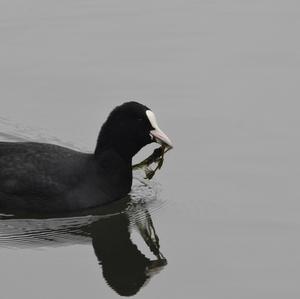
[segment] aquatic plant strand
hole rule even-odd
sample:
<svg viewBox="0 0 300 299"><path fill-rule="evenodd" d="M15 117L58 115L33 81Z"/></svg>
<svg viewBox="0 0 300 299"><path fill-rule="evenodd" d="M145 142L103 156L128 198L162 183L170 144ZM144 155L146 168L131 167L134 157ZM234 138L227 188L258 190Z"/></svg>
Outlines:
<svg viewBox="0 0 300 299"><path fill-rule="evenodd" d="M145 179L147 179L151 180L155 174L158 169L161 169L162 166L164 161L164 157L165 153L169 150L169 147L161 146L153 151L153 153L147 158L141 162L132 166L133 170L142 169L144 170L145 174ZM152 164L157 164L157 166L153 169L149 166Z"/></svg>

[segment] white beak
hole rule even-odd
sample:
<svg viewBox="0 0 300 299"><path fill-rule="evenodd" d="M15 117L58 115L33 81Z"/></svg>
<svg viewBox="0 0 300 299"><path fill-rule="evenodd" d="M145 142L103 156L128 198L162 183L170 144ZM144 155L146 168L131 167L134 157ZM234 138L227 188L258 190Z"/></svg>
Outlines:
<svg viewBox="0 0 300 299"><path fill-rule="evenodd" d="M169 149L173 148L173 145L170 139L169 138L158 126L155 115L154 114L151 110L147 110L146 113L147 116L151 124L154 129L150 131L150 134L151 138L155 140L155 142L156 142L162 145L166 145Z"/></svg>
<svg viewBox="0 0 300 299"><path fill-rule="evenodd" d="M154 140L158 143L162 145L167 145L167 147L172 148L173 148L173 145L171 141L167 135L162 131L159 129L154 130L150 131L150 134Z"/></svg>

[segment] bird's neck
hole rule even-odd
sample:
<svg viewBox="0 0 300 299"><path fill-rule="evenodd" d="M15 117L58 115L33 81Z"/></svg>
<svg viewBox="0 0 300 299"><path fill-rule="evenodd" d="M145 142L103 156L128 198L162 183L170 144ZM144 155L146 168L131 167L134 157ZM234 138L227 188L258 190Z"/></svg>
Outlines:
<svg viewBox="0 0 300 299"><path fill-rule="evenodd" d="M94 157L96 161L96 171L103 179L101 182L101 186L105 191L107 183L107 194L109 194L115 198L119 198L124 196L130 192L132 183L132 159L126 159L122 157L119 153L112 149L107 148L105 149L99 149L95 152ZM114 186L112 190L111 186Z"/></svg>
<svg viewBox="0 0 300 299"><path fill-rule="evenodd" d="M121 134L109 134L109 130L106 130L105 126L104 125L102 129L100 132L97 142L95 153L96 156L101 156L102 153L105 152L109 151L118 153L118 155L126 162L130 162L131 164L133 156L140 150L140 146L137 144L132 140Z"/></svg>
<svg viewBox="0 0 300 299"><path fill-rule="evenodd" d="M132 159L135 153L133 154L130 148L127 148L126 145L122 146L119 146L115 144L109 144L111 145L101 146L97 146L94 155L95 153L96 158L98 158L102 159L103 153L111 152L112 153L116 154L127 164L132 164Z"/></svg>

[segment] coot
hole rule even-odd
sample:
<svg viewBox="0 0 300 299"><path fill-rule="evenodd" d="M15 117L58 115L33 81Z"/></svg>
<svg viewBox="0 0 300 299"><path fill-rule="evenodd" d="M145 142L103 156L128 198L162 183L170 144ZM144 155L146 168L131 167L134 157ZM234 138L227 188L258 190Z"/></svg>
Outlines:
<svg viewBox="0 0 300 299"><path fill-rule="evenodd" d="M130 192L132 183L132 158L142 147L153 142L158 142L172 148L171 140L159 129L154 113L147 107L137 102L127 102L115 108L110 114L100 130L95 151L92 155L76 151L56 145L51 144L28 142L0 142L0 211L26 211L42 213L65 212L80 210L95 207L121 198Z"/></svg>

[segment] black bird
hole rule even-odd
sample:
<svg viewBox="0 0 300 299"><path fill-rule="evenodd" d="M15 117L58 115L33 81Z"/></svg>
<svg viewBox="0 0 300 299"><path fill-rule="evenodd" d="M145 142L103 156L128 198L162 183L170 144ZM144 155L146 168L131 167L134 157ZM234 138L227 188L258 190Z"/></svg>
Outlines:
<svg viewBox="0 0 300 299"><path fill-rule="evenodd" d="M132 183L132 158L141 148L152 142L157 142L172 148L171 140L158 127L154 113L148 107L136 102L127 102L115 108L110 114L100 130L95 151L92 155L76 151L56 145L51 144L28 142L0 142L0 211L25 211L42 213L65 212L87 209L117 200L125 196L130 192Z"/></svg>

